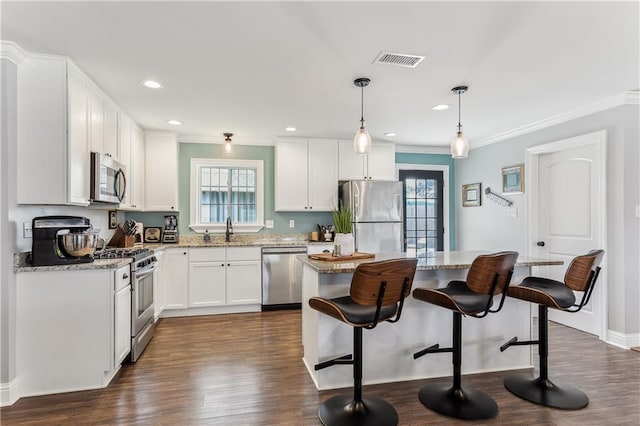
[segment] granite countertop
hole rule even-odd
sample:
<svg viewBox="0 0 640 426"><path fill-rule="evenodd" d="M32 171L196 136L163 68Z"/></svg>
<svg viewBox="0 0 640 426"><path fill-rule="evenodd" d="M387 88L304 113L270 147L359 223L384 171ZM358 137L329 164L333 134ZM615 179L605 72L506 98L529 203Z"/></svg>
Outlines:
<svg viewBox="0 0 640 426"><path fill-rule="evenodd" d="M30 253L18 253L14 255L14 272L33 272L56 271L79 270L116 269L120 267L131 263L131 258L109 259L98 259L88 263L69 264L63 265L41 266L33 267L27 261L27 255Z"/></svg>
<svg viewBox="0 0 640 426"><path fill-rule="evenodd" d="M469 269L473 260L479 255L488 253L479 251L452 251L448 252L436 252L433 257L420 258L417 267L418 271L439 270ZM297 257L302 263L308 265L320 274L341 273L352 273L359 264L376 261L410 257L403 253L376 253L375 258L371 258L362 260L349 260L346 257L344 261L329 262L310 259L306 255L301 255ZM519 256L516 266L530 266L561 265L565 262L561 260L540 258L525 256Z"/></svg>
<svg viewBox="0 0 640 426"><path fill-rule="evenodd" d="M165 248L190 248L213 247L252 247L275 246L296 246L319 245L333 245L333 242L315 241L308 240L308 233L303 234L246 234L232 235L230 242L225 242L223 235L211 235L211 242L205 242L202 235L180 235L178 243L145 243L142 247L159 250Z"/></svg>

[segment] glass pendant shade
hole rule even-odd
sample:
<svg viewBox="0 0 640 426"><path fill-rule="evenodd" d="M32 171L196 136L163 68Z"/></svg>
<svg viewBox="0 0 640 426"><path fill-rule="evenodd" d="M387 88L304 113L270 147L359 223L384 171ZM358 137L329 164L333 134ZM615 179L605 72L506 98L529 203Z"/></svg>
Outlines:
<svg viewBox="0 0 640 426"><path fill-rule="evenodd" d="M354 149L355 153L360 154L366 154L370 152L371 146L371 138L368 132L365 127L360 127L354 138Z"/></svg>
<svg viewBox="0 0 640 426"><path fill-rule="evenodd" d="M451 152L452 158L456 159L467 158L469 149L469 144L467 138L463 135L462 131L458 131L456 137L452 140L451 147Z"/></svg>
<svg viewBox="0 0 640 426"><path fill-rule="evenodd" d="M225 144L225 152L229 153L229 151L230 153L232 148L231 145L231 141L226 141Z"/></svg>

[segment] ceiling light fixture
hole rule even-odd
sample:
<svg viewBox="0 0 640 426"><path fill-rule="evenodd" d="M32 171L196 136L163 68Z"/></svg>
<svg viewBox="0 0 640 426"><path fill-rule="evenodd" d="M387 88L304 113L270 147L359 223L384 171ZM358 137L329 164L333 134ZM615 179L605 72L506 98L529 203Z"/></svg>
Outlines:
<svg viewBox="0 0 640 426"><path fill-rule="evenodd" d="M145 87L153 89L162 89L164 86L159 82L152 80L145 80L140 83Z"/></svg>
<svg viewBox="0 0 640 426"><path fill-rule="evenodd" d="M223 134L225 137L225 144L224 149L225 147L225 152L229 153L230 152L232 147L231 145L232 141L231 138L233 135L233 133L223 133Z"/></svg>
<svg viewBox="0 0 640 426"><path fill-rule="evenodd" d="M436 111L440 111L448 109L451 106L447 104L440 104L432 107L432 110Z"/></svg>
<svg viewBox="0 0 640 426"><path fill-rule="evenodd" d="M461 105L460 96L468 90L468 86L458 86L451 89L452 92L458 95L459 113L458 130L456 136L451 143L451 156L455 159L467 158L469 149L469 144L467 138L463 135L462 131L462 127L461 123L460 116Z"/></svg>
<svg viewBox="0 0 640 426"><path fill-rule="evenodd" d="M289 132L295 132L297 129L294 127L286 127L285 130Z"/></svg>
<svg viewBox="0 0 640 426"><path fill-rule="evenodd" d="M388 137L393 137L397 135L395 132L387 132L383 134Z"/></svg>
<svg viewBox="0 0 640 426"><path fill-rule="evenodd" d="M174 119L166 121L168 124L178 126L183 124L183 122L178 120L172 120Z"/></svg>
<svg viewBox="0 0 640 426"><path fill-rule="evenodd" d="M371 138L368 132L365 127L364 123L365 121L363 117L363 93L364 87L368 86L370 82L370 78L359 78L354 81L354 85L361 88L361 120L360 118L361 125L359 129L354 138L354 149L355 153L362 154L366 154L370 151L371 147Z"/></svg>

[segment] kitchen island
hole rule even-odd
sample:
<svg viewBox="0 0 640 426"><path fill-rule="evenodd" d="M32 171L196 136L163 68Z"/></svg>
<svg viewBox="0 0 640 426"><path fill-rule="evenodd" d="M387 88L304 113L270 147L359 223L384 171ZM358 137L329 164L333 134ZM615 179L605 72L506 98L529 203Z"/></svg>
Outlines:
<svg viewBox="0 0 640 426"><path fill-rule="evenodd" d="M381 323L374 329L365 331L363 335L363 384L404 381L452 375L452 362L450 353L434 354L414 360L411 354L438 342L441 347L452 346L452 314L449 310L413 299L410 295L406 300L399 323ZM347 295L354 269L361 263L404 257L403 253L376 254L374 259L355 261L328 262L309 259L306 255L297 257L303 264L302 335L304 350L303 360L317 388L322 390L353 386L351 365L338 365L319 371L314 371L314 365L335 357L352 353L353 337L352 327L311 309L308 304L309 298L317 296L331 298ZM502 353L498 347L515 335L522 340L532 339L532 308L529 303L507 298L501 311L481 319L467 317L463 319L463 374L526 368L533 366L532 349L528 345ZM413 287L443 288L451 279L464 280L473 259L483 252L472 251L436 252L434 256L419 259ZM511 283L516 284L530 274L532 266L562 265L563 261L519 256Z"/></svg>

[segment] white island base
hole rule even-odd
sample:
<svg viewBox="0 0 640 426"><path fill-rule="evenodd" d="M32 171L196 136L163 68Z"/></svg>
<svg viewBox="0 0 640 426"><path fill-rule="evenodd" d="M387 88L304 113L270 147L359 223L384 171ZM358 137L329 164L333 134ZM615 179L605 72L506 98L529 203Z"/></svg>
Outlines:
<svg viewBox="0 0 640 426"><path fill-rule="evenodd" d="M438 342L441 348L452 346L452 311L417 300L410 296L405 301L400 321L396 323L383 322L373 329L363 331L363 384L371 384L414 380L452 375L452 353L428 354L414 361L412 354ZM308 304L309 298L317 296L331 298L348 295L353 271L360 262L340 263L315 261L299 256L304 265L303 276L302 333L304 352L303 360L318 390L353 387L352 365L337 365L318 371L313 370L315 364L344 355L353 353L353 327L311 309ZM463 317L462 334L462 374L529 368L533 367L531 346L516 346L501 354L499 347L515 335L521 340L532 340L532 309L531 304L507 297L501 312L488 314L485 318ZM453 279L464 280L471 262L480 252L438 252L436 257L420 260L412 288L423 287L435 288L444 286ZM515 269L512 284L517 284L530 274L530 266L547 265L561 265L561 261L520 257ZM377 254L375 259L369 261L403 257L403 254L387 255ZM493 309L497 308L500 298L495 297Z"/></svg>

